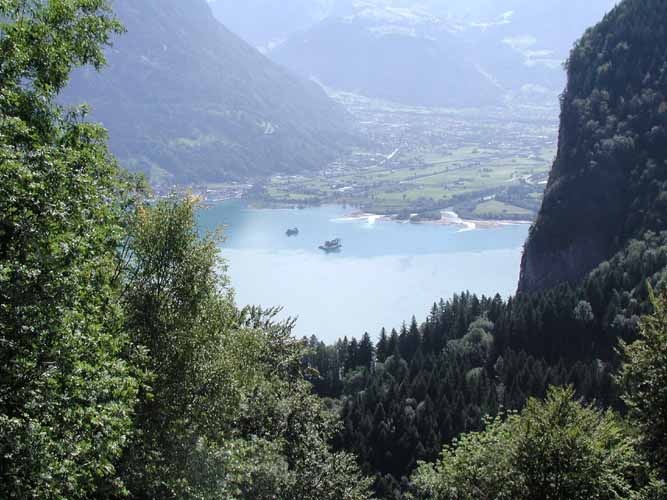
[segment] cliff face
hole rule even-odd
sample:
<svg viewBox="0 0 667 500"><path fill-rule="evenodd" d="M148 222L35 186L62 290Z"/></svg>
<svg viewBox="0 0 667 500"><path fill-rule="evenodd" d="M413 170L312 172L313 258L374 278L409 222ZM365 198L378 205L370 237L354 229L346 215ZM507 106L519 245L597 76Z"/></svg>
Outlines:
<svg viewBox="0 0 667 500"><path fill-rule="evenodd" d="M558 152L550 177L541 211L525 246L519 292L534 292L548 289L562 282L575 282L623 247L630 238L637 237L650 230L657 231L667 229L667 0L625 0L593 28L587 31L573 50L567 64L568 84L562 98L561 121Z"/></svg>

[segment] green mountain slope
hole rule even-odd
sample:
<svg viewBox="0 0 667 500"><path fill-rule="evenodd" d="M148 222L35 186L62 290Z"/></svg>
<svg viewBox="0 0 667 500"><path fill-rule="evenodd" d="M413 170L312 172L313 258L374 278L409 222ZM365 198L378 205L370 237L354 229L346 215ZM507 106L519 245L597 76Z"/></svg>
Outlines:
<svg viewBox="0 0 667 500"><path fill-rule="evenodd" d="M561 282L578 280L594 267L624 247L630 238L639 237L648 230L659 231L667 227L667 2L663 0L627 0L616 8L596 27L588 31L572 52L568 65L569 82L563 96L559 147L540 214L526 245L519 290L526 292L543 290Z"/></svg>
<svg viewBox="0 0 667 500"><path fill-rule="evenodd" d="M341 146L349 140L347 114L315 84L295 77L263 56L215 20L205 0L116 0L113 5L118 16L126 26L128 32L118 39L109 54L109 66L100 75L89 69L75 75L66 93L66 102L89 102L93 108L92 119L100 121L109 129L112 149L127 167L149 173L153 182L213 181L319 168L336 156Z"/></svg>

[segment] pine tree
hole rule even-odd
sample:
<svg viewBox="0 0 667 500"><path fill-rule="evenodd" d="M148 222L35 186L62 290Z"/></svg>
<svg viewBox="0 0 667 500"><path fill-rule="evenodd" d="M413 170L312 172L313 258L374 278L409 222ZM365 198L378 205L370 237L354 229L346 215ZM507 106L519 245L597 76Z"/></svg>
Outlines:
<svg viewBox="0 0 667 500"><path fill-rule="evenodd" d="M386 329L382 328L379 340L378 340L376 349L377 353L377 361L380 363L384 363L386 359L391 353L389 349L389 338L388 340Z"/></svg>
<svg viewBox="0 0 667 500"><path fill-rule="evenodd" d="M369 334L365 333L361 340L359 344L357 359L357 366L362 367L367 369L371 369L374 363L375 353L375 348Z"/></svg>

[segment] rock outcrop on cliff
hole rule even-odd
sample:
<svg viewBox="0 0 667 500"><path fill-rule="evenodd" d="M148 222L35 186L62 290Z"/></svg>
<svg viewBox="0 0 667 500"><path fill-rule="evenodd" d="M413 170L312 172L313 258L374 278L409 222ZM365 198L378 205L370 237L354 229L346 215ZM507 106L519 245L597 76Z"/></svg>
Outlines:
<svg viewBox="0 0 667 500"><path fill-rule="evenodd" d="M625 0L593 28L588 30L574 48L567 64L568 84L562 98L561 122L558 152L550 177L541 211L525 246L519 292L534 292L548 289L562 282L577 282L596 266L623 248L628 241L649 231L659 231L667 228L667 0Z"/></svg>

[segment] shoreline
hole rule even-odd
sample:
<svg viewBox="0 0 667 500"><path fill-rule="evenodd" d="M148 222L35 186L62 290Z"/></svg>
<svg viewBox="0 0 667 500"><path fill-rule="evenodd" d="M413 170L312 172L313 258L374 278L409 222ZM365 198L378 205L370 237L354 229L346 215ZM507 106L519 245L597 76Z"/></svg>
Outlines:
<svg viewBox="0 0 667 500"><path fill-rule="evenodd" d="M377 221L386 222L392 222L406 224L427 224L449 226L462 226L461 232L473 231L480 229L491 229L508 226L531 225L532 221L516 220L487 220L463 219L455 212L451 210L442 210L440 220L400 220L395 218L395 216L374 214L361 211L356 211L340 219L343 220L367 220L371 225ZM411 214L415 216L419 214Z"/></svg>
<svg viewBox="0 0 667 500"><path fill-rule="evenodd" d="M534 221L526 220L500 219L466 219L462 218L453 210L449 209L447 210L441 210L441 219L434 220L396 219L397 215L386 215L356 210L337 219L343 221L364 220L371 224L378 222L391 222L405 224L455 226L461 226L460 232L472 231L482 229L494 229L507 226L512 226L531 225ZM259 206L253 203L248 203L249 207L256 210L292 210L297 209L296 205L278 204L275 206ZM335 204L324 204L319 206L343 206ZM410 217L417 217L419 213L413 213Z"/></svg>

